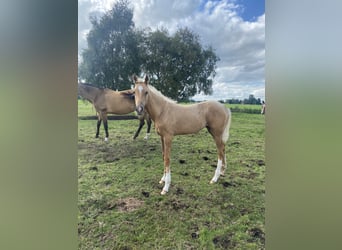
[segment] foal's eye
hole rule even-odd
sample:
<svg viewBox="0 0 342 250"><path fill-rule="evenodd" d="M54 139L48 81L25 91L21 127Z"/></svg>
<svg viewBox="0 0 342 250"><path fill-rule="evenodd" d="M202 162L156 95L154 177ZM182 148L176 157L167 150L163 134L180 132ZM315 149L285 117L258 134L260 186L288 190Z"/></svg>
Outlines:
<svg viewBox="0 0 342 250"><path fill-rule="evenodd" d="M146 95L149 93L146 91L145 94Z"/></svg>

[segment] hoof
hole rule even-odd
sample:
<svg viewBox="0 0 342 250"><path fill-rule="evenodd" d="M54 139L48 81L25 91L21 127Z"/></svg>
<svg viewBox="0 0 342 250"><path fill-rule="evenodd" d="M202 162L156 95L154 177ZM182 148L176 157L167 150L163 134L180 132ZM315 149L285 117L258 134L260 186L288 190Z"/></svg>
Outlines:
<svg viewBox="0 0 342 250"><path fill-rule="evenodd" d="M167 192L168 191L162 190L161 193L161 195L165 195Z"/></svg>
<svg viewBox="0 0 342 250"><path fill-rule="evenodd" d="M104 140L105 141L107 142L108 140L107 136Z"/></svg>
<svg viewBox="0 0 342 250"><path fill-rule="evenodd" d="M160 179L159 184L163 184L164 182L165 181L161 180Z"/></svg>
<svg viewBox="0 0 342 250"><path fill-rule="evenodd" d="M213 180L212 180L211 179L210 184L213 184L217 182Z"/></svg>

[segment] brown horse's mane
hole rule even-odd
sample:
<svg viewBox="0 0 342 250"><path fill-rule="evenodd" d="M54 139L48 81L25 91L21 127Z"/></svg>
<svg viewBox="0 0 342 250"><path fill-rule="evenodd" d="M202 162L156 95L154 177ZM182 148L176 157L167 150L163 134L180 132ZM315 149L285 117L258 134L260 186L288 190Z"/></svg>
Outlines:
<svg viewBox="0 0 342 250"><path fill-rule="evenodd" d="M95 86L94 84L86 83L78 83L78 84L93 88L99 89L102 90L107 89L109 88Z"/></svg>
<svg viewBox="0 0 342 250"><path fill-rule="evenodd" d="M126 90L125 91L121 91L119 92L120 94L121 95L125 97L125 98L129 98L129 99L133 100L135 99L134 95L134 91Z"/></svg>
<svg viewBox="0 0 342 250"><path fill-rule="evenodd" d="M129 90L126 90L122 91L115 91L117 92L121 95L132 100L134 100L134 91ZM92 85L94 84L84 83L77 83L84 86L87 88L87 87L103 91L105 90L114 91L114 90L107 88L103 87L99 87Z"/></svg>

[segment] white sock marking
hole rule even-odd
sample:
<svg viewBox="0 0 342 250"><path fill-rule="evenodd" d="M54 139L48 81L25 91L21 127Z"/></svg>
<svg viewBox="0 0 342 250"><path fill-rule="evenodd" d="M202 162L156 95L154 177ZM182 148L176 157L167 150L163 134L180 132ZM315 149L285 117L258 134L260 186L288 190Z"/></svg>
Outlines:
<svg viewBox="0 0 342 250"><path fill-rule="evenodd" d="M165 173L164 173L160 181L158 182L161 184L165 182Z"/></svg>
<svg viewBox="0 0 342 250"><path fill-rule="evenodd" d="M225 160L225 164L224 165L222 169L221 167L221 175L223 176L225 171L227 167L226 155L224 155Z"/></svg>
<svg viewBox="0 0 342 250"><path fill-rule="evenodd" d="M162 192L162 194L168 192L171 181L171 173L169 170L169 172L164 174L165 178L165 182Z"/></svg>
<svg viewBox="0 0 342 250"><path fill-rule="evenodd" d="M106 141L107 143L108 139L106 136L104 140L105 141Z"/></svg>
<svg viewBox="0 0 342 250"><path fill-rule="evenodd" d="M146 140L148 140L150 136L150 133L146 133L146 136L143 138Z"/></svg>
<svg viewBox="0 0 342 250"><path fill-rule="evenodd" d="M214 177L212 178L211 183L217 182L218 179L220 175L221 171L222 164L222 160L218 159L217 167L215 171Z"/></svg>

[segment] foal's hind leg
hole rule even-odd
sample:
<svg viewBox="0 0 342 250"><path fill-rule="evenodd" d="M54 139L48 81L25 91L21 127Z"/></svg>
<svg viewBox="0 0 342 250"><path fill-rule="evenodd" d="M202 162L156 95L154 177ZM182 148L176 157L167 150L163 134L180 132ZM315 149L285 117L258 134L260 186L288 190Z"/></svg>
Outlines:
<svg viewBox="0 0 342 250"><path fill-rule="evenodd" d="M95 138L98 138L99 136L99 132L101 124L102 119L99 117L98 118L97 125L97 129Z"/></svg>
<svg viewBox="0 0 342 250"><path fill-rule="evenodd" d="M109 134L108 131L108 127L107 114L103 114L102 118L103 116L103 123L105 131L106 137L105 136L105 141L108 141Z"/></svg>
<svg viewBox="0 0 342 250"><path fill-rule="evenodd" d="M225 145L222 140L220 135L220 137L216 137L214 138L216 143L218 154L218 161L214 176L210 182L211 183L216 183L220 175L224 175L224 173L226 165L225 149Z"/></svg>
<svg viewBox="0 0 342 250"><path fill-rule="evenodd" d="M163 163L164 161L164 140L162 136L159 138L161 139L162 153ZM163 175L160 181L158 182L161 184L163 184L165 181L165 170L163 174Z"/></svg>

